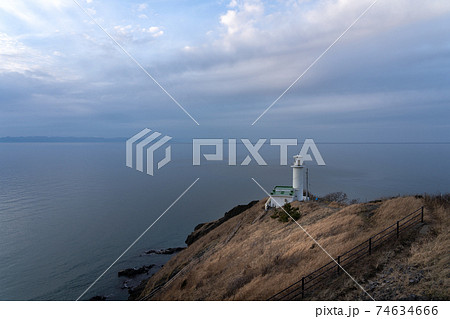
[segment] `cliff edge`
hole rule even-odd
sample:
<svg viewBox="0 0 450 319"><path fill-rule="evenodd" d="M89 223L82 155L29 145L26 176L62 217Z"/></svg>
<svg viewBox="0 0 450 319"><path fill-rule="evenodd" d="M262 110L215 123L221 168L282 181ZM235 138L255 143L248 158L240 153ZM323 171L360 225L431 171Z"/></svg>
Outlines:
<svg viewBox="0 0 450 319"><path fill-rule="evenodd" d="M264 200L244 206L220 221L200 225L187 239L188 247L170 260L164 267L149 279L137 300L264 300L330 261L330 257L294 222L283 223L271 217L273 210L264 212ZM401 197L350 205L334 203L304 202L295 202L291 205L298 208L301 216L298 222L331 256L335 257L350 249L419 208L425 206L424 221L397 239L386 243L369 256L345 269L377 300L448 300L450 283L449 226L449 195L443 196L417 196ZM364 300L369 297L345 274L329 281L307 299L312 300Z"/></svg>

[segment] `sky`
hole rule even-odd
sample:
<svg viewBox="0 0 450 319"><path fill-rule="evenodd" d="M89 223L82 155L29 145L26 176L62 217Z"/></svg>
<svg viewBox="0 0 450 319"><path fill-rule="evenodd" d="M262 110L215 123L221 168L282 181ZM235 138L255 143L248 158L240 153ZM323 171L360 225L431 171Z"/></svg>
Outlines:
<svg viewBox="0 0 450 319"><path fill-rule="evenodd" d="M146 127L180 138L203 137L254 138L313 138L317 141L340 142L449 142L450 128L450 2L446 0L380 0L341 38L253 126L252 123L372 4L373 0L288 0L284 1L232 0L201 1L193 0L118 1L114 0L1 0L0 5L0 136L70 136L129 137ZM170 94L199 124L195 123L166 92Z"/></svg>

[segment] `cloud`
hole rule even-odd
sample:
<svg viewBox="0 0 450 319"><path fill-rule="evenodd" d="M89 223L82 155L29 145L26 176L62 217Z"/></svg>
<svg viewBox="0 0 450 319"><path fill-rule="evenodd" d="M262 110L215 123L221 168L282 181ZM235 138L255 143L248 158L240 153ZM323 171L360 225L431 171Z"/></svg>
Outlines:
<svg viewBox="0 0 450 319"><path fill-rule="evenodd" d="M141 30L144 32L146 32L152 35L152 37L158 37L163 35L164 33L160 28L160 27L153 26L146 29L144 28Z"/></svg>
<svg viewBox="0 0 450 319"><path fill-rule="evenodd" d="M137 6L137 10L141 12L147 10L148 8L148 4L146 3L142 3Z"/></svg>
<svg viewBox="0 0 450 319"><path fill-rule="evenodd" d="M250 91L259 87L264 90L278 91L286 87L309 66L311 62L325 50L368 6L373 1L349 1L345 0L329 1L289 1L275 10L262 1L255 0L233 1L228 4L229 9L219 16L220 28L211 36L211 40L199 45L184 44L180 49L183 53L178 64L182 78L205 78L211 88L216 83L221 83L220 88L233 94L246 88ZM400 0L395 2L389 1L381 1L382 5L377 4L358 22L320 63L324 63L339 52L349 52L354 45L371 45L371 41L379 41L383 37L392 35L392 31L436 17L450 11L450 3L433 0L425 2L414 0ZM376 61L383 61L385 57L374 57ZM405 29L403 35L412 33ZM312 73L322 72L316 69Z"/></svg>
<svg viewBox="0 0 450 319"><path fill-rule="evenodd" d="M57 50L47 53L35 48L26 45L17 38L4 33L0 33L0 74L7 74L14 73L24 75L30 78L53 82L69 82L79 78L76 72L67 68L67 66L61 64L61 60L64 61L65 55L63 52Z"/></svg>
<svg viewBox="0 0 450 319"><path fill-rule="evenodd" d="M57 13L61 14L63 10L72 7L72 3L62 0L38 0L33 2L22 0L17 0L13 1L0 1L0 12L2 11L14 17L20 21L25 23L30 26L41 27L47 27L52 23L43 17L48 14L52 14Z"/></svg>
<svg viewBox="0 0 450 319"><path fill-rule="evenodd" d="M216 123L230 119L248 125L312 63L373 0L341 0L293 1L234 0L220 4L188 4L198 9L200 19L187 16L183 2L177 9L161 2L152 3L151 10L146 3L134 2L119 6L114 2L82 2L87 7L96 11L96 19L116 39L175 97L193 114ZM291 123L305 116L314 118L317 124L326 116L330 122L335 117L376 115L397 116L401 109L408 118L407 105L413 105L413 110L429 105L434 111L450 99L442 89L449 85L445 71L450 65L450 53L444 31L450 26L450 19L440 18L450 12L450 1L397 0L378 2L313 69L278 102L262 122L274 119ZM19 91L28 91L24 79L29 79L34 92L22 104L53 105L43 109L42 116L49 114L57 118L59 114L102 118L120 122L147 119L183 121L184 116L148 77L132 63L100 29L69 1L34 1L0 1L0 26L4 33L0 35L0 76L5 84L12 78ZM202 25L202 35L193 34L198 25ZM18 99L19 94L9 97L9 102ZM131 113L140 115L132 118Z"/></svg>
<svg viewBox="0 0 450 319"><path fill-rule="evenodd" d="M28 24L36 24L39 20L37 15L31 10L29 8L24 2L19 0L20 1L0 1L0 10L1 10L14 17L19 20Z"/></svg>
<svg viewBox="0 0 450 319"><path fill-rule="evenodd" d="M43 65L49 64L51 58L45 55L44 55L38 51L25 45L16 39L4 33L0 33L0 73L22 73L20 74L30 73L43 70Z"/></svg>
<svg viewBox="0 0 450 319"><path fill-rule="evenodd" d="M118 40L123 42L136 43L144 43L150 41L155 38L162 36L165 32L160 27L154 26L146 28L143 28L137 25L129 25L121 26L123 25L118 25L113 27L113 36Z"/></svg>
<svg viewBox="0 0 450 319"><path fill-rule="evenodd" d="M366 92L332 93L324 95L312 96L302 96L302 103L295 102L295 99L287 99L285 104L277 108L276 116L281 118L289 114L300 112L305 115L317 113L332 115L338 113L345 113L349 114L357 112L362 112L391 113L394 109L397 113L412 112L418 108L423 108L423 104L435 105L450 98L450 94L445 90L433 89L411 90L399 90L388 92L384 91Z"/></svg>
<svg viewBox="0 0 450 319"><path fill-rule="evenodd" d="M233 44L245 42L252 42L255 38L259 37L259 33L261 32L257 25L260 21L264 19L264 6L262 2L258 0L246 1L239 3L235 1L230 2L229 7L234 8L229 10L224 14L220 16L220 22L225 30L221 40L223 46L227 49L233 49Z"/></svg>
<svg viewBox="0 0 450 319"><path fill-rule="evenodd" d="M96 15L97 11L93 8L86 8L86 11L92 16Z"/></svg>
<svg viewBox="0 0 450 319"><path fill-rule="evenodd" d="M220 16L219 20L223 30L213 44L228 50L238 50L242 48L264 48L271 51L275 48L290 50L307 45L318 45L332 41L354 21L374 0L352 1L347 0L292 1L280 3L276 10L272 10L268 4L259 0L233 0L227 5L230 9ZM379 1L345 38L356 38L386 31L398 26L432 18L450 12L450 3L438 0L423 1L419 0L400 0L396 1Z"/></svg>

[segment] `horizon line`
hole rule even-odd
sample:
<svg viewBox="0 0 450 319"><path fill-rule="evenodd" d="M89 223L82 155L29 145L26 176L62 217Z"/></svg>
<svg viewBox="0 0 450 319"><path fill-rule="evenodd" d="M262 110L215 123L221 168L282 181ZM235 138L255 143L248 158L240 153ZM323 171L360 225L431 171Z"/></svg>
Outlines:
<svg viewBox="0 0 450 319"><path fill-rule="evenodd" d="M107 137L87 136L83 137L75 136L4 136L0 138L0 143L34 143L57 142L75 143L86 142L94 143L97 142L125 142L129 137ZM323 141L321 142L315 142L315 144L330 145L382 145L445 145L450 144L450 141L395 141L391 142L379 141ZM190 141L175 140L173 144L190 144ZM238 144L242 144L239 138L234 138ZM228 144L228 139L224 137L224 143Z"/></svg>

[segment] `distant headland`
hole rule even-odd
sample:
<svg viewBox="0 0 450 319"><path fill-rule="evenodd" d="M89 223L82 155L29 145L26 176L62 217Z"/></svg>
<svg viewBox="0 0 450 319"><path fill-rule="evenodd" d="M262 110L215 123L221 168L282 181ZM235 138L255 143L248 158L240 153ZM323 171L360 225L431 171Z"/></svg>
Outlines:
<svg viewBox="0 0 450 319"><path fill-rule="evenodd" d="M126 141L126 137L113 137L109 138L101 137L62 137L40 136L23 136L15 137L7 136L5 137L0 137L0 143L121 143Z"/></svg>

